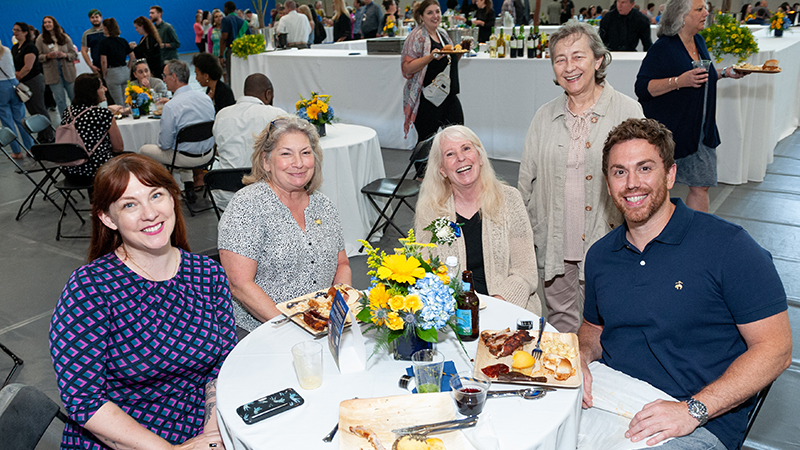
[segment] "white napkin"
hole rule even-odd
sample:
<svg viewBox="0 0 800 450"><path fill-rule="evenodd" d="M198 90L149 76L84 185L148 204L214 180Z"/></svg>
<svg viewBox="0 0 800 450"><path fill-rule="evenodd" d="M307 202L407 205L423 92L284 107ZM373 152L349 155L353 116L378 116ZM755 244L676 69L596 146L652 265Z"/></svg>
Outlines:
<svg viewBox="0 0 800 450"><path fill-rule="evenodd" d="M492 415L484 411L481 415L477 425L474 427L461 430L463 434L476 450L501 450L500 442L495 429L492 423Z"/></svg>
<svg viewBox="0 0 800 450"><path fill-rule="evenodd" d="M646 404L659 399L677 401L671 396L645 382L632 377L595 361L588 365L593 379L592 384L593 407L582 411L578 440L578 450L628 450L650 448L646 443L647 439L634 443L624 436L634 415L640 411ZM671 439L668 439L652 447L659 446Z"/></svg>

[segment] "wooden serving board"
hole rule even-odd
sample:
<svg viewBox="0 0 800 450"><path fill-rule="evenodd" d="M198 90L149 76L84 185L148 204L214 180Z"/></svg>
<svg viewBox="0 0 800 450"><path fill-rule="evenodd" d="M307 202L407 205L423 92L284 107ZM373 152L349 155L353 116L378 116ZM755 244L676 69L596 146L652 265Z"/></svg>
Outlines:
<svg viewBox="0 0 800 450"><path fill-rule="evenodd" d="M468 50L463 50L465 49L459 50L444 50L438 49L440 50L434 50L433 53L437 53L447 55L456 55L468 53Z"/></svg>
<svg viewBox="0 0 800 450"><path fill-rule="evenodd" d="M546 386L560 388L577 388L581 386L582 376L580 361L580 353L574 358L570 358L570 362L576 370L574 375L563 381L556 380L552 374L547 374L547 382L543 383L519 382L499 382L492 378L492 383L505 384L518 384L523 385ZM513 362L513 354L502 358L498 358L491 354L481 339L479 341L478 347L475 358L474 374L482 373L481 369L485 367L500 363L507 364L511 369ZM574 347L577 352L579 350L577 334L571 333L554 333L544 331L542 337L542 341L557 340L568 344ZM536 342L535 332L532 332L534 340L525 344L521 349L529 353L535 348ZM542 376L535 372L540 369L541 359L533 366L533 376ZM492 332L492 330L484 330Z"/></svg>
<svg viewBox="0 0 800 450"><path fill-rule="evenodd" d="M450 393L427 393L375 398L354 399L341 402L339 410L339 450L373 449L367 440L349 431L350 427L362 426L371 430L378 438L383 446L388 450L400 436L392 433L393 429L422 425L456 419L456 413ZM430 436L441 439L448 450L464 449L467 441L459 430Z"/></svg>
<svg viewBox="0 0 800 450"><path fill-rule="evenodd" d="M277 304L276 306L284 315L288 317L295 313L306 311L309 307L307 301L321 295L319 300L324 302L328 289L324 289L301 296L289 301ZM357 290L350 286L342 284L337 286L345 289L348 297L344 299L352 309L358 305L358 300L361 294ZM315 330L306 324L303 319L303 315L299 314L289 319L314 336L321 336L327 333L327 327L320 331ZM345 327L352 325L348 317Z"/></svg>

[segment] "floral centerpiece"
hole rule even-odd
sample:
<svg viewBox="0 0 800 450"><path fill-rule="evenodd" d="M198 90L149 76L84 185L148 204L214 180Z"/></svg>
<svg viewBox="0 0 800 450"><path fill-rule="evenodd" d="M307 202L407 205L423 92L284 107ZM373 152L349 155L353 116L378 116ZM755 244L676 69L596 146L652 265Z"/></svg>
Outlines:
<svg viewBox="0 0 800 450"><path fill-rule="evenodd" d="M140 114L143 115L149 114L149 109L153 100L149 89L144 88L140 86L131 84L129 80L125 90L125 104L129 105L132 108L138 108Z"/></svg>
<svg viewBox="0 0 800 450"><path fill-rule="evenodd" d="M393 15L388 15L385 26L383 28L383 34L387 36L392 37L397 33L397 24L395 20Z"/></svg>
<svg viewBox="0 0 800 450"><path fill-rule="evenodd" d="M791 25L789 20L787 16L784 12L779 10L772 17L770 23L770 30L774 30L776 37L780 37L783 35L783 31L788 29Z"/></svg>
<svg viewBox="0 0 800 450"><path fill-rule="evenodd" d="M301 118L306 120L315 125L320 136L325 136L325 125L333 123L334 117L334 109L329 105L330 95L319 94L312 91L310 99L306 99L301 95L299 100L296 104L297 115Z"/></svg>
<svg viewBox="0 0 800 450"><path fill-rule="evenodd" d="M714 23L700 31L700 35L705 39L707 47L718 63L722 62L724 54L730 54L738 56L738 62L743 62L753 54L758 52L758 46L749 28L740 24L733 15L718 12Z"/></svg>
<svg viewBox="0 0 800 450"><path fill-rule="evenodd" d="M264 52L266 48L266 43L263 35L259 33L253 34L245 35L233 41L231 45L231 53L238 57L246 60L248 56L258 54Z"/></svg>
<svg viewBox="0 0 800 450"><path fill-rule="evenodd" d="M424 244L415 242L414 232L410 229L408 238L399 240L402 245L392 256L374 248L366 241L358 241L365 246L368 257L367 263L371 270L367 273L373 278L367 294L360 299L362 309L356 315L360 321L371 324L368 330L376 329L374 354L380 350L392 348L395 359L409 359L414 351L431 347L432 343L438 342L438 331L449 327L455 331L455 319L456 301L445 266L439 262L438 258L424 259L420 251L425 248L434 248L436 244Z"/></svg>

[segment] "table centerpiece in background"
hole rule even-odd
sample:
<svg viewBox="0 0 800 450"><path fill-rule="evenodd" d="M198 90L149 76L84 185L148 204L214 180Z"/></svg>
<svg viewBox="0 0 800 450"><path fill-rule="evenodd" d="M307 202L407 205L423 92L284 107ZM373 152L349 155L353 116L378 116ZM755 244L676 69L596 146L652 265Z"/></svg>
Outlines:
<svg viewBox="0 0 800 450"><path fill-rule="evenodd" d="M132 110L138 109L138 114L134 113L135 118L139 115L145 115L149 114L149 109L152 102L152 95L148 89L132 84L128 81L125 91L125 104L129 105Z"/></svg>
<svg viewBox="0 0 800 450"><path fill-rule="evenodd" d="M736 18L732 15L718 12L716 16L713 24L700 31L700 35L705 39L709 52L715 59L716 63L721 63L725 53L737 56L739 62L743 62L752 55L759 51L756 41L748 27L740 24Z"/></svg>
<svg viewBox="0 0 800 450"><path fill-rule="evenodd" d="M319 94L312 91L310 98L306 99L301 95L295 106L299 117L308 121L316 127L320 138L326 135L325 125L333 123L334 117L334 109L329 105L330 95Z"/></svg>

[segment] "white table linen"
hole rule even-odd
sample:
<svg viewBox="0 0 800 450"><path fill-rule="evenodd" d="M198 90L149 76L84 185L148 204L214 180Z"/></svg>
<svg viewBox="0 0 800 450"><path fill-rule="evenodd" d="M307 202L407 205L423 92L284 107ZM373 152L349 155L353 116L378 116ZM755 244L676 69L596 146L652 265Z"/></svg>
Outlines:
<svg viewBox="0 0 800 450"><path fill-rule="evenodd" d="M138 119L133 119L131 115L116 121L121 134L125 151L138 152L142 145L149 144L157 144L160 127L160 119L152 119L144 115Z"/></svg>
<svg viewBox="0 0 800 450"><path fill-rule="evenodd" d="M281 51L250 56L247 60L234 59L233 90L239 96L244 78L250 73L261 72L268 75L276 87L275 105L291 111L299 93L321 92L332 95L331 102L338 117L347 122L363 124L376 130L382 146L390 148L411 149L416 142L416 133L413 129L406 140L403 136L402 94L404 79L400 72L400 55L368 55L354 48L325 50L336 43L325 47L295 51ZM718 149L718 180L724 183L736 184L762 180L777 141L791 133L798 124L800 110L797 93L800 82L800 33L786 33L783 38L773 38L761 30L756 32L761 52L748 60L756 64L772 58L779 59L784 72L776 75L751 75L742 80L721 80L718 85L717 117L722 143ZM526 133L537 109L563 92L554 82L550 59L490 59L485 53L473 58L462 58L459 64L460 96L466 123L481 139L491 157L519 162ZM634 84L644 52L613 52L613 61L607 71L607 79L615 89L635 99ZM722 67L733 62L725 60Z"/></svg>
<svg viewBox="0 0 800 450"><path fill-rule="evenodd" d="M358 125L338 123L326 126L326 136L321 138L320 143L323 150L323 183L320 189L337 207L343 229L346 253L350 256L357 255L361 245L357 241L366 237L378 215L364 194L360 193L361 188L376 179L385 177L385 173L379 140L374 129Z"/></svg>
<svg viewBox="0 0 800 450"><path fill-rule="evenodd" d="M411 362L395 361L385 352L368 359L366 372L340 375L324 340L320 341L326 348L323 352L323 384L319 389L307 391L299 387L292 364L291 347L298 342L311 339L309 334L291 322L277 327L268 321L241 341L227 358L218 378L217 407L220 428L227 450L249 450L273 448L337 449L339 431L331 444L322 443L322 439L338 421L339 402L356 397L364 398L411 394L396 385ZM580 388L557 390L538 400L530 401L519 398L490 399L480 417L488 434L497 435L501 449L572 450L576 448L582 392ZM237 406L289 387L294 388L305 400L305 404L291 411L280 414L253 425L246 425L236 413ZM518 317L537 319L532 313L503 301L486 296L488 307L481 312L481 329L500 329L514 326ZM450 334L437 347L448 360L453 360L458 371L471 370L472 364ZM478 344L474 341L465 345L472 358L475 354ZM371 332L367 340L367 354L371 353L374 343ZM514 388L496 384L493 389Z"/></svg>

